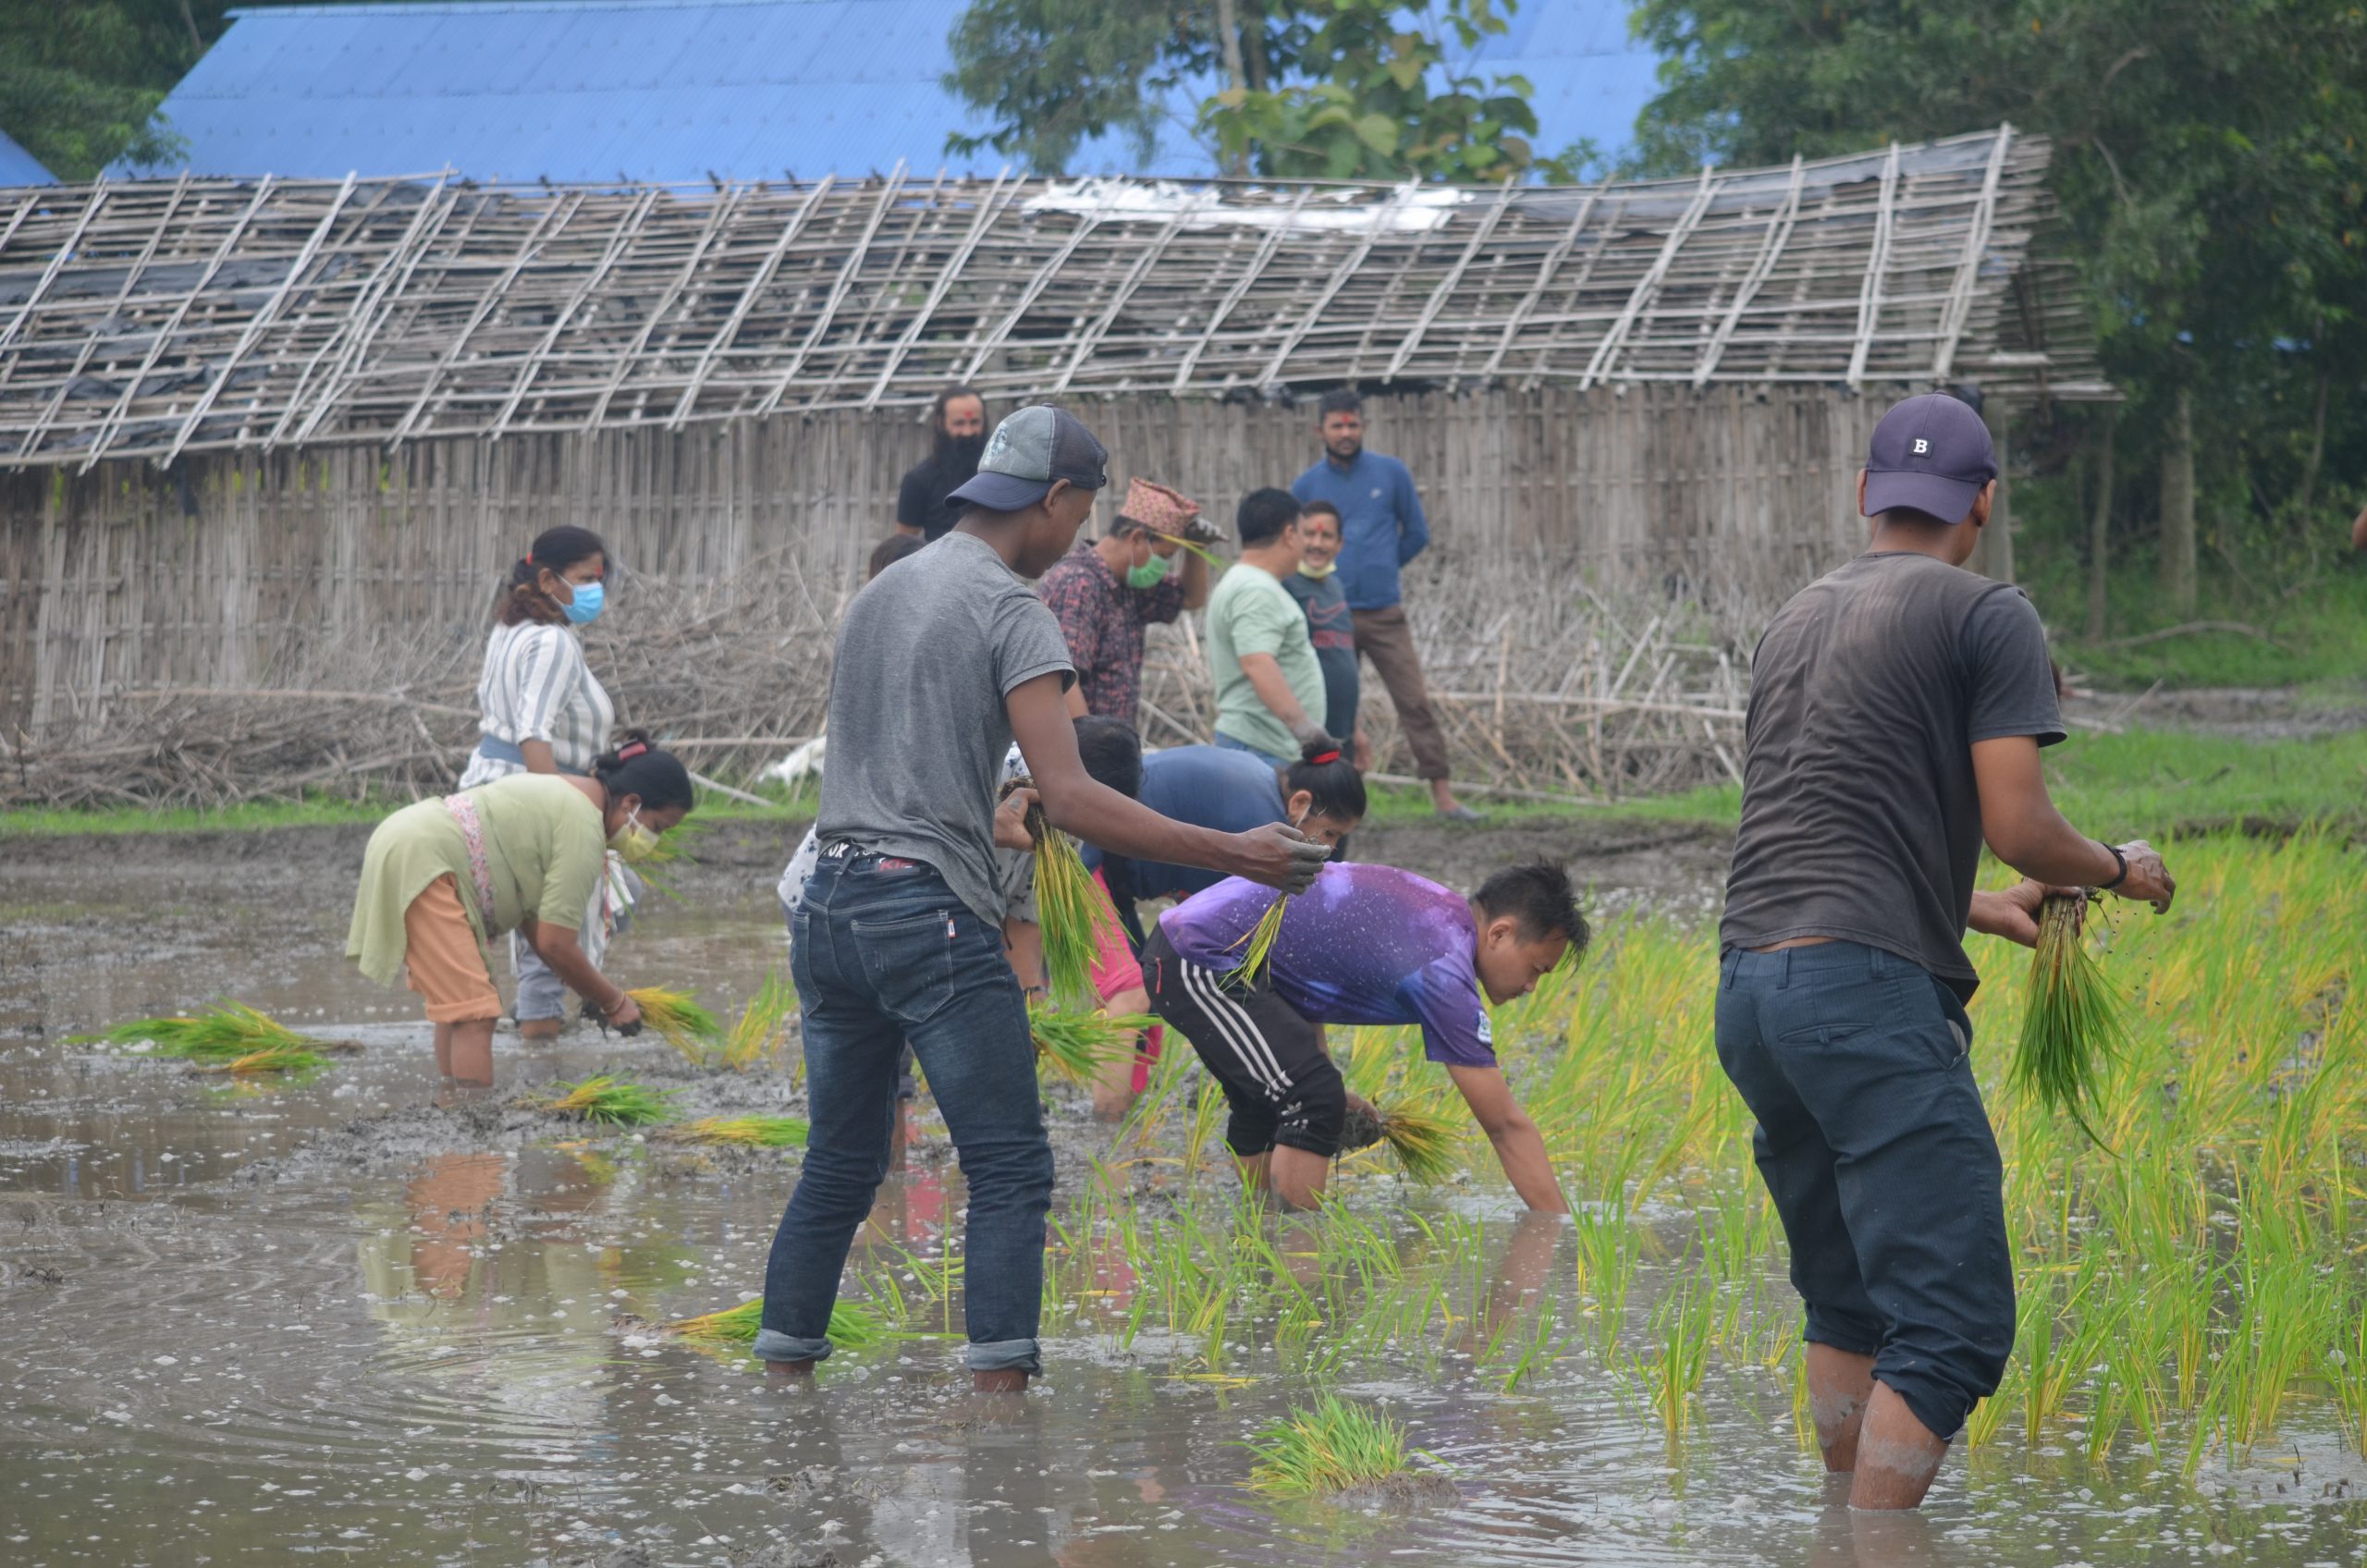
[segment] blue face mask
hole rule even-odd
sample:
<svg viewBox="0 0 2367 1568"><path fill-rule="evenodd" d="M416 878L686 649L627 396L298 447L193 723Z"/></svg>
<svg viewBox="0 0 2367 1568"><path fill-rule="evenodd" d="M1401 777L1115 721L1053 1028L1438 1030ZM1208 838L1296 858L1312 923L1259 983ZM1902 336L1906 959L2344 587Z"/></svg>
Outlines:
<svg viewBox="0 0 2367 1568"><path fill-rule="evenodd" d="M580 626L591 623L598 618L604 606L604 585L600 581L572 584L572 598L564 607L565 617L570 623Z"/></svg>

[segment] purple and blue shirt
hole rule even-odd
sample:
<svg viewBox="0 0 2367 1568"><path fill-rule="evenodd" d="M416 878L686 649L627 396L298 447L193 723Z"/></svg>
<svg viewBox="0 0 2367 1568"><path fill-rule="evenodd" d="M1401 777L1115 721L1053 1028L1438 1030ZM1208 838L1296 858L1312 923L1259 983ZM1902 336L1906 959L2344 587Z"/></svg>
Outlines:
<svg viewBox="0 0 2367 1568"><path fill-rule="evenodd" d="M1474 966L1476 926L1465 896L1402 869L1367 863L1328 864L1307 891L1290 900L1269 961L1269 982L1280 998L1310 1021L1325 1023L1420 1026L1428 1060L1458 1066L1490 1067L1498 1064ZM1239 963L1245 940L1279 893L1237 877L1221 882L1162 914L1159 927L1182 959L1205 968L1228 972Z"/></svg>

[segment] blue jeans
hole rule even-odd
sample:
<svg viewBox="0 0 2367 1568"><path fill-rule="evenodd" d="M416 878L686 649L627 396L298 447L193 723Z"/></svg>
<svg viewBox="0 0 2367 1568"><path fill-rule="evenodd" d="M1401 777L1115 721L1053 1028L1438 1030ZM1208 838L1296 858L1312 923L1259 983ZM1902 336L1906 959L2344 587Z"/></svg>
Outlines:
<svg viewBox="0 0 2367 1568"><path fill-rule="evenodd" d="M1969 1065L1970 1024L1954 992L1911 961L1865 945L1838 941L1766 953L1723 953L1714 1020L1720 1061L1758 1120L1753 1152L1790 1243L1792 1280L1806 1304L1806 1340L1874 1359L1873 1372L1936 1437L1953 1438L1977 1401L1994 1392L2013 1346L2016 1325L2014 1283L2003 1207L2001 1158Z"/></svg>
<svg viewBox="0 0 2367 1568"><path fill-rule="evenodd" d="M889 1166L899 1059L908 1039L949 1126L969 1191L964 1256L967 1365L974 1370L1037 1369L1046 1214L1053 1181L1053 1159L1041 1118L1035 1054L1023 992L1004 956L1000 930L978 919L928 864L868 855L824 855L792 919L792 975L801 999L811 1129L802 1171L771 1247L756 1356L779 1362L827 1357L832 1347L826 1332L848 1252Z"/></svg>
<svg viewBox="0 0 2367 1568"><path fill-rule="evenodd" d="M1297 757L1282 758L1220 731L1214 733L1214 743L1218 748L1248 753L1258 757L1278 768L1288 767L1297 761Z"/></svg>

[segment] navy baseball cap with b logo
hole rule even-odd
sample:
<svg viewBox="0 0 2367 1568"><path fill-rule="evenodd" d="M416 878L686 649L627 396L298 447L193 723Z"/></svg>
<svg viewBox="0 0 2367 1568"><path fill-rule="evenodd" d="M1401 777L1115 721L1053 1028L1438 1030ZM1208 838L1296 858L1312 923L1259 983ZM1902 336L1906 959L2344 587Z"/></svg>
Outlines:
<svg viewBox="0 0 2367 1568"><path fill-rule="evenodd" d="M948 509L958 512L973 505L1001 512L1022 511L1041 500L1056 481L1066 480L1077 488L1098 491L1107 484L1106 449L1079 419L1062 408L1037 404L1016 410L999 423L981 456L975 474L946 497Z"/></svg>
<svg viewBox="0 0 2367 1568"><path fill-rule="evenodd" d="M1870 517L1895 508L1910 509L1952 524L1967 519L1981 488L1998 475L1993 440L1981 415L1962 400L1943 392L1912 397L1894 406L1880 421L1870 443L1863 511Z"/></svg>

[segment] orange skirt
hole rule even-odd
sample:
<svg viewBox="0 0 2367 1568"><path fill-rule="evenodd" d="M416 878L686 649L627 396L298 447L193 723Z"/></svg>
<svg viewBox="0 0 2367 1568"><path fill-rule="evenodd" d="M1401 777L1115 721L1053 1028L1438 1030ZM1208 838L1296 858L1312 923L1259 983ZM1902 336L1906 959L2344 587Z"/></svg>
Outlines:
<svg viewBox="0 0 2367 1568"><path fill-rule="evenodd" d="M447 874L428 885L412 901L405 913L406 985L425 998L427 1019L437 1023L498 1019L502 1011L501 998L487 971L480 943L460 900L456 877Z"/></svg>

